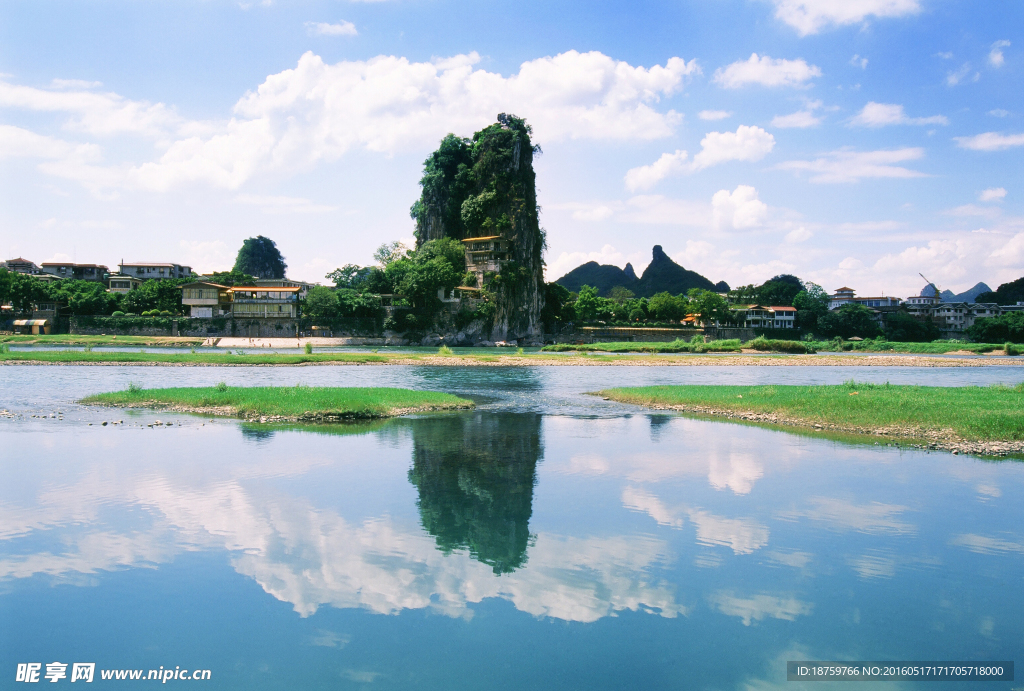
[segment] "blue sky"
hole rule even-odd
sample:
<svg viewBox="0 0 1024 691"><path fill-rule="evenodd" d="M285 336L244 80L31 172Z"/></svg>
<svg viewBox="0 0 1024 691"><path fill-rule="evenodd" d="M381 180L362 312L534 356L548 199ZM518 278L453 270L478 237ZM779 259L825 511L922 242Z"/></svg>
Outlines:
<svg viewBox="0 0 1024 691"><path fill-rule="evenodd" d="M536 162L549 280L590 259L643 269L655 243L686 267L737 286L787 271L832 290L846 284L863 294L914 295L923 283L917 272L956 292L983 280L993 287L1024 275L1024 4L1008 1L979 4L952 0L709 0L702 2L485 3L414 0L347 1L33 2L4 1L0 32L0 255L83 262L176 261L204 271L228 268L243 238L262 233L278 241L294 277L313 281L346 262L367 264L381 242L413 237L408 208L417 196L422 161L449 130L468 137L504 110L527 118L545 152Z"/></svg>

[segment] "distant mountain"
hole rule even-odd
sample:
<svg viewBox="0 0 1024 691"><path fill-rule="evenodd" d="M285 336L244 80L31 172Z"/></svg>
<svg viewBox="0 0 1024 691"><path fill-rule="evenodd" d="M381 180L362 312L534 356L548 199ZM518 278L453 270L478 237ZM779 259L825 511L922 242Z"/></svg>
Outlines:
<svg viewBox="0 0 1024 691"><path fill-rule="evenodd" d="M974 286L966 291L956 294L949 290L943 290L940 294L940 298L942 302L975 302L978 295L984 293L992 292L991 288L983 282L979 282Z"/></svg>
<svg viewBox="0 0 1024 691"><path fill-rule="evenodd" d="M1024 277L1014 281L1000 285L996 291L991 291L980 294L976 297L976 301L981 302L993 302L1002 305L1014 305L1018 302L1024 302Z"/></svg>
<svg viewBox="0 0 1024 691"><path fill-rule="evenodd" d="M581 265L555 282L576 293L584 285L589 285L598 289L599 296L607 296L612 288L621 286L633 291L637 297L648 297L661 292L668 292L674 295L686 292L692 288L700 288L717 292L728 292L729 286L723 281L715 284L705 277L693 271L687 270L670 259L664 252L660 245L654 245L652 253L652 261L638 279L630 263L623 269L613 265L601 265L594 261Z"/></svg>

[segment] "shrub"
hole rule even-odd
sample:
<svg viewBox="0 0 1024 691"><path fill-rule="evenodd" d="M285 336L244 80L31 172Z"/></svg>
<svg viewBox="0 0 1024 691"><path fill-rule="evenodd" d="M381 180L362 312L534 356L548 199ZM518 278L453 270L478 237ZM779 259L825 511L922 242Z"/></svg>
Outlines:
<svg viewBox="0 0 1024 691"><path fill-rule="evenodd" d="M446 345L442 345L438 350L438 354L444 356L452 356L456 354L450 347Z"/></svg>
<svg viewBox="0 0 1024 691"><path fill-rule="evenodd" d="M768 339L761 336L745 344L745 347L759 351L778 352L797 354L804 354L817 352L812 346L798 341L786 340Z"/></svg>
<svg viewBox="0 0 1024 691"><path fill-rule="evenodd" d="M1016 345L1012 343L1008 342L1004 344L1004 351L1007 356L1015 356L1019 355L1024 354L1024 346Z"/></svg>
<svg viewBox="0 0 1024 691"><path fill-rule="evenodd" d="M142 391L142 387L138 384L130 381L127 387L127 392L131 394L136 394Z"/></svg>
<svg viewBox="0 0 1024 691"><path fill-rule="evenodd" d="M113 312L112 312L111 316L116 318L117 317L122 317L126 316L126 313L122 311L118 310Z"/></svg>
<svg viewBox="0 0 1024 691"><path fill-rule="evenodd" d="M305 354L312 354L313 352L313 347L311 342L307 341L305 344L304 349Z"/></svg>
<svg viewBox="0 0 1024 691"><path fill-rule="evenodd" d="M215 384L215 389L219 392L226 392L228 389L226 382L222 381Z"/></svg>
<svg viewBox="0 0 1024 691"><path fill-rule="evenodd" d="M698 352L732 352L741 350L742 347L740 339L723 339L696 346Z"/></svg>

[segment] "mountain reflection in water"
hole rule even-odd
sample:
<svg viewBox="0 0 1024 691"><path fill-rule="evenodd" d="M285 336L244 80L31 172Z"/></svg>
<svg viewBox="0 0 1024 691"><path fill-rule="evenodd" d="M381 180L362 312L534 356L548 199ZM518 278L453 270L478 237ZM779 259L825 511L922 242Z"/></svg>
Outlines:
<svg viewBox="0 0 1024 691"><path fill-rule="evenodd" d="M541 437L541 416L534 414L479 414L410 420L413 440L413 464L407 476L419 492L418 507L423 528L435 537L438 548L446 554L465 548L477 560L490 566L496 575L511 573L526 563L536 466L543 453Z"/></svg>

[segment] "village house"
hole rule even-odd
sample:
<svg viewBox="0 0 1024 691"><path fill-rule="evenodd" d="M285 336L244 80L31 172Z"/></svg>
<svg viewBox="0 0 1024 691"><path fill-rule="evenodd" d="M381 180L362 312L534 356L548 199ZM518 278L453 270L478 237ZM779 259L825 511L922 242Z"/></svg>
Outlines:
<svg viewBox="0 0 1024 691"><path fill-rule="evenodd" d="M298 298L301 287L273 287L269 289L258 286L237 286L227 289L231 296L231 313L234 318L239 319L288 318L294 319L298 317Z"/></svg>
<svg viewBox="0 0 1024 691"><path fill-rule="evenodd" d="M756 305L738 305L731 308L735 320L747 328L762 329L766 328L777 329L790 329L795 328L796 308L788 306L764 306Z"/></svg>
<svg viewBox="0 0 1024 691"><path fill-rule="evenodd" d="M20 257L4 261L2 266L12 272L30 275L37 275L42 273L41 268L34 263L24 258Z"/></svg>
<svg viewBox="0 0 1024 691"><path fill-rule="evenodd" d="M182 285L182 305L190 307L190 317L195 318L211 318L224 316L231 313L232 299L231 288L211 282L198 281L193 283Z"/></svg>
<svg viewBox="0 0 1024 691"><path fill-rule="evenodd" d="M463 240L467 270L474 273L477 279L477 286L483 286L485 274L489 272L500 273L503 262L508 259L508 250L507 241L500 236L489 236L485 237L469 238Z"/></svg>
<svg viewBox="0 0 1024 691"><path fill-rule="evenodd" d="M64 279L104 282L110 273L107 265L81 264L70 262L45 262L40 265L44 273Z"/></svg>
<svg viewBox="0 0 1024 691"><path fill-rule="evenodd" d="M142 285L143 281L132 276L114 273L110 275L108 281L108 292L112 293L125 294L136 289Z"/></svg>
<svg viewBox="0 0 1024 691"><path fill-rule="evenodd" d="M828 306L829 311L834 310L846 304L859 304L871 308L887 308L894 309L899 307L902 301L900 298L882 296L856 297L854 290L848 287L843 287L836 290L830 298Z"/></svg>
<svg viewBox="0 0 1024 691"><path fill-rule="evenodd" d="M145 262L123 263L119 264L120 274L130 275L143 280L178 279L192 277L193 273L191 267L172 263L149 263Z"/></svg>
<svg viewBox="0 0 1024 691"><path fill-rule="evenodd" d="M306 297L310 288L318 284L309 283L290 279L286 277L279 279L268 278L266 279L256 279L255 284L258 287L267 289L276 287L291 288L300 288L298 296L300 300L304 300Z"/></svg>

